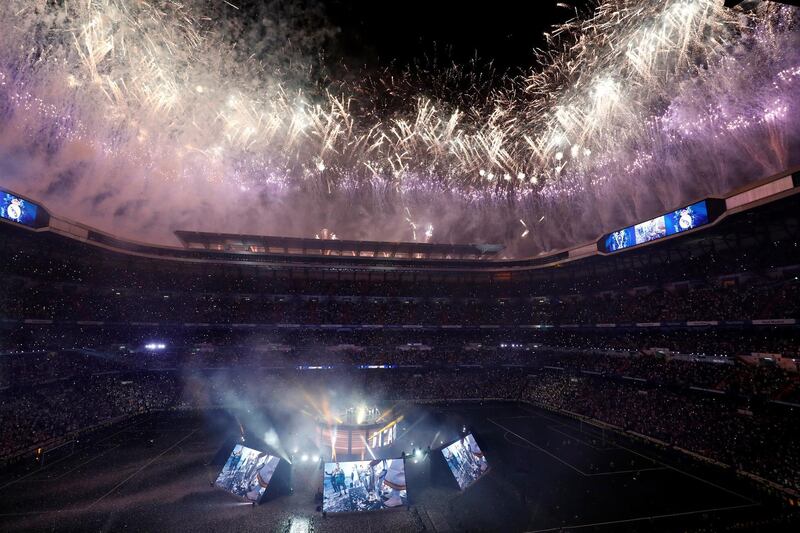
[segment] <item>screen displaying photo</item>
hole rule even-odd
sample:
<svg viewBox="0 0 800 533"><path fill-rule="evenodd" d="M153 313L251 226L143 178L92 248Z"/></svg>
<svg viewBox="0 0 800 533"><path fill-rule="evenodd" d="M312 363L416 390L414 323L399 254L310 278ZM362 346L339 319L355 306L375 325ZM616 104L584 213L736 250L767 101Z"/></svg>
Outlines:
<svg viewBox="0 0 800 533"><path fill-rule="evenodd" d="M403 459L384 459L380 460L326 463L324 467L323 480L323 511L332 513L341 512L355 512L377 510L404 506L407 502L407 494L405 476L405 467Z"/></svg>
<svg viewBox="0 0 800 533"><path fill-rule="evenodd" d="M697 227L709 223L708 210L705 201L701 201L665 215L666 223L666 233L670 235L693 229Z"/></svg>
<svg viewBox="0 0 800 533"><path fill-rule="evenodd" d="M226 462L215 483L216 486L236 495L255 502L259 501L265 492L278 464L280 459L260 451L237 444Z"/></svg>
<svg viewBox="0 0 800 533"><path fill-rule="evenodd" d="M488 470L488 464L482 452L471 433L463 438L442 449L444 457L460 488L464 490L480 478Z"/></svg>
<svg viewBox="0 0 800 533"><path fill-rule="evenodd" d="M635 240L636 244L640 244L661 238L666 235L666 229L664 217L662 216L640 223L634 226L635 234Z"/></svg>
<svg viewBox="0 0 800 533"><path fill-rule="evenodd" d="M710 222L708 202L704 200L666 214L611 233L605 236L601 242L601 250L608 252L613 252L693 229L706 224Z"/></svg>
<svg viewBox="0 0 800 533"><path fill-rule="evenodd" d="M9 220L22 224L30 226L35 226L37 211L37 205L7 193L0 192L0 217Z"/></svg>

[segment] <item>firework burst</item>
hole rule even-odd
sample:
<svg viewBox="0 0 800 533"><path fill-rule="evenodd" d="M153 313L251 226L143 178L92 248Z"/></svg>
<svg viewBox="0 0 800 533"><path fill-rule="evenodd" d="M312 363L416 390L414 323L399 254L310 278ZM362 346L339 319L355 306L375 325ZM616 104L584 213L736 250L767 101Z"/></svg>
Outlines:
<svg viewBox="0 0 800 533"><path fill-rule="evenodd" d="M574 19L549 33L549 48L539 53L541 67L521 75L486 80L473 69L453 67L439 71L365 76L359 83L318 83L312 62L266 60L232 37L245 34L226 4L200 2L192 7L169 0L84 0L73 2L6 0L1 8L0 127L31 152L72 154L81 164L69 172L101 175L110 197L121 187L130 193L163 195L190 189L207 216L211 195L215 195L283 198L281 221L300 205L313 204L321 219L308 221L310 229L331 222L356 237L389 238L387 227L398 227L400 236L431 239L434 225L445 238L496 239L519 238L517 222L543 212L558 223L522 233L532 247L549 248L596 236L611 226L699 193L718 193L738 180L757 178L787 166L789 149L796 136L785 121L797 108L797 10L765 3L748 12L723 8L717 0L606 0L590 16ZM725 174L730 166L707 162L710 151L726 158L729 145L748 146L758 163L745 177ZM44 196L53 195L52 177L41 184L23 183L21 189ZM466 78L474 94L447 92ZM411 219L411 210L426 213L424 227ZM167 223L191 223L191 216ZM702 168L704 181L690 171ZM332 212L330 202L345 205ZM576 206L587 215L574 217Z"/></svg>

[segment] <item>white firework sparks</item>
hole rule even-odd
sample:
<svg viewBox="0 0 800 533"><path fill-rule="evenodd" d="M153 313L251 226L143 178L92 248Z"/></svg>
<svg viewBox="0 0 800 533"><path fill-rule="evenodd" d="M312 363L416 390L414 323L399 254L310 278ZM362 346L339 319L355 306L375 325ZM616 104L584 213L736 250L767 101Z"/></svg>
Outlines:
<svg viewBox="0 0 800 533"><path fill-rule="evenodd" d="M317 195L321 204L343 192L373 205L366 218L372 220L389 211L409 225L416 241L418 225L407 206L442 204L478 205L468 212L502 227L534 209L560 212L566 202L596 202L661 177L678 151L688 158L686 167L673 169L668 180L679 190L696 142L721 144L767 127L782 140L759 148L759 173L785 165L788 141L784 124L797 104L797 55L785 47L796 35L796 11L764 3L751 12L724 8L718 0L605 0L589 18L572 20L550 33L550 48L539 55L545 68L507 79L484 99L464 109L441 97L402 89L391 79L380 80L381 93L342 84L334 92L299 86L255 59L223 29L237 23L208 5L193 8L170 0L88 0L61 3L8 0L0 7L1 85L4 98L0 127L26 135L30 144L54 151L87 150L83 171L93 165L110 174L120 167L139 167L138 178L206 190L204 184L232 185L243 194L292 192ZM567 220L549 232L536 230L537 246L547 248L581 237ZM386 116L374 111L383 97L402 90L415 102L410 111ZM765 62L749 69L734 45L743 42ZM617 221L602 212L598 218L604 229ZM722 82L726 98L711 100ZM661 203L672 203L674 195L662 194ZM426 241L432 239L432 222L424 232ZM707 185L705 191L724 186L727 182ZM485 221L475 221L474 228L487 228ZM404 208L385 209L387 201ZM508 217L494 213L509 208Z"/></svg>

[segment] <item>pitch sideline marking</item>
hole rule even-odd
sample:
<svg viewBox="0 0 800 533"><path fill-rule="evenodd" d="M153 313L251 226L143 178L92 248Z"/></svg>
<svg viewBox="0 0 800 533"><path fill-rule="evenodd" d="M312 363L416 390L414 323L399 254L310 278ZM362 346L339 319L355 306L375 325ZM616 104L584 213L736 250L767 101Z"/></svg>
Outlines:
<svg viewBox="0 0 800 533"><path fill-rule="evenodd" d="M668 469L672 470L701 482L738 497L748 502L753 505L759 505L761 504L750 498L695 475L689 473L661 461L657 460L618 444L619 447L629 452L661 465Z"/></svg>
<svg viewBox="0 0 800 533"><path fill-rule="evenodd" d="M648 460L655 464L659 464L665 468L672 470L706 484L733 495L753 505L760 505L760 503L748 497L726 488L707 480L689 473L670 465L638 452L615 442L615 446L628 452ZM531 406L525 406L523 407L526 411L531 412ZM546 415L542 414L541 416L552 421L556 421Z"/></svg>
<svg viewBox="0 0 800 533"><path fill-rule="evenodd" d="M567 433L558 429L554 426L546 426L546 428L561 434L567 437L595 450L599 452L604 452L617 450L620 449L616 446L608 447L601 448L593 445L575 436ZM569 426L563 425L562 427L571 427Z"/></svg>
<svg viewBox="0 0 800 533"><path fill-rule="evenodd" d="M99 453L92 455L90 458L71 469L54 478L34 479L23 482L24 483L45 483L50 482L61 479L67 475L75 471L85 465L99 458L104 455L110 451L120 447L121 443L106 449Z"/></svg>
<svg viewBox="0 0 800 533"><path fill-rule="evenodd" d="M536 449L545 453L558 460L564 464L570 467L577 472L586 477L606 476L628 474L653 471L662 471L668 469L665 467L653 467L634 469L610 471L591 473L584 472L576 467L552 454L547 452L546 450L532 443L523 437L506 428L502 428L506 431L506 439L509 443L514 444L508 441L507 437L509 433L514 435ZM495 423L492 419L488 420Z"/></svg>
<svg viewBox="0 0 800 533"><path fill-rule="evenodd" d="M16 483L41 472L60 462L72 457L73 453L60 459L30 473L22 476L5 484L0 487L0 491ZM95 444L99 444L139 424L142 421L137 421L128 425L116 432L100 440Z"/></svg>
<svg viewBox="0 0 800 533"><path fill-rule="evenodd" d="M561 463L583 476L587 476L587 474L583 472L573 465L567 462L543 448L533 443L532 442L504 426L489 418L487 420L509 433L510 433L531 446Z"/></svg>
<svg viewBox="0 0 800 533"><path fill-rule="evenodd" d="M527 533L542 533L577 529L618 524L629 523L647 520L654 520L682 516L689 516L697 514L719 512L760 506L762 504L756 503L752 503L740 505L683 512L674 513L617 520L575 525L533 530L528 531Z"/></svg>
<svg viewBox="0 0 800 533"><path fill-rule="evenodd" d="M184 437L154 457L149 461L115 486L88 506L83 509L88 511L95 505L118 489L139 473L148 467L161 457L174 448L186 440L199 430L201 428L196 428Z"/></svg>

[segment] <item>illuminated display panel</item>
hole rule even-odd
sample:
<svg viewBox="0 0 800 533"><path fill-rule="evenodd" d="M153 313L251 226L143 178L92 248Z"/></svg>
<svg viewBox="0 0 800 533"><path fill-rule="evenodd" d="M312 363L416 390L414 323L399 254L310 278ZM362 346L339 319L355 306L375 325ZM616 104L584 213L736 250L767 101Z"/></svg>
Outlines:
<svg viewBox="0 0 800 533"><path fill-rule="evenodd" d="M708 208L705 201L702 201L664 215L666 231L666 235L670 235L693 229L700 226L707 224L709 220Z"/></svg>
<svg viewBox="0 0 800 533"><path fill-rule="evenodd" d="M666 228L664 219L664 215L638 224L634 226L635 244L641 244L662 238L662 237L666 236Z"/></svg>
<svg viewBox="0 0 800 533"><path fill-rule="evenodd" d="M223 468L215 482L216 486L238 496L257 503L264 494L280 460L278 457L272 456L260 451L237 444L228 458Z"/></svg>
<svg viewBox="0 0 800 533"><path fill-rule="evenodd" d="M27 226L36 227L36 223L38 208L36 204L15 196L11 194L0 191L0 218L19 223Z"/></svg>
<svg viewBox="0 0 800 533"><path fill-rule="evenodd" d="M602 242L603 251L613 252L693 229L709 223L708 205L704 200L655 218L621 229L606 236Z"/></svg>
<svg viewBox="0 0 800 533"><path fill-rule="evenodd" d="M407 496L404 459L378 459L369 461L333 462L324 464L323 479L323 511L330 513L367 511L401 507L407 504Z"/></svg>
<svg viewBox="0 0 800 533"><path fill-rule="evenodd" d="M390 444L396 440L396 435L397 425L394 423L386 427L373 433L370 438L370 447L374 449L390 445Z"/></svg>
<svg viewBox="0 0 800 533"><path fill-rule="evenodd" d="M488 469L488 463L472 434L468 434L463 438L442 449L442 453L448 466L455 478L461 490L463 490L470 486L483 476Z"/></svg>

